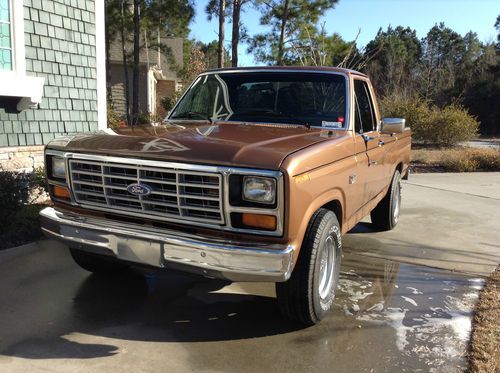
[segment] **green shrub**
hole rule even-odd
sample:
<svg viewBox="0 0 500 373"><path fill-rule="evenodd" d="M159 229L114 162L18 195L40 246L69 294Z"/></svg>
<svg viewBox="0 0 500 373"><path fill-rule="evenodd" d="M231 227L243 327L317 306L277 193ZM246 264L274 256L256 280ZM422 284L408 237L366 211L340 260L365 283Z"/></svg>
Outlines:
<svg viewBox="0 0 500 373"><path fill-rule="evenodd" d="M168 97L163 97L160 102L160 103L162 107L167 113L173 109L173 108L184 92L185 91L176 91L172 96Z"/></svg>
<svg viewBox="0 0 500 373"><path fill-rule="evenodd" d="M10 221L23 206L32 202L32 196L36 192L42 191L45 187L45 182L43 172L39 168L33 173L12 172L6 171L0 171L0 221L5 223ZM3 223L0 227L0 231L9 225Z"/></svg>
<svg viewBox="0 0 500 373"><path fill-rule="evenodd" d="M138 114L136 124L142 125L146 124L150 124L151 120L151 116L149 112L142 112Z"/></svg>
<svg viewBox="0 0 500 373"><path fill-rule="evenodd" d="M1 171L0 174L0 221L7 222L16 212L19 209L28 202L29 196L29 186L23 173Z"/></svg>
<svg viewBox="0 0 500 373"><path fill-rule="evenodd" d="M429 122L431 114L431 110L427 102L417 97L407 97L395 94L392 94L384 97L380 102L382 111L384 117L402 118L406 118L406 125L412 129L413 136L415 140L421 140L421 141L427 137Z"/></svg>
<svg viewBox="0 0 500 373"><path fill-rule="evenodd" d="M476 119L469 114L466 109L458 105L453 104L441 109L435 106L431 106L428 102L417 97L406 97L398 95L390 95L383 98L381 101L382 112L385 117L396 117L405 118L408 126L412 129L414 139L419 142L440 146L451 146L461 142L470 140L476 137L478 132L479 124Z"/></svg>
<svg viewBox="0 0 500 373"><path fill-rule="evenodd" d="M45 174L45 168L43 166L35 168L33 174L30 175L30 187L32 191L36 190L40 192L48 192L47 189L47 180Z"/></svg>
<svg viewBox="0 0 500 373"><path fill-rule="evenodd" d="M471 116L465 108L455 105L451 105L441 109L433 108L423 141L440 146L450 146L458 144L460 142L467 141L477 137L479 125L475 118Z"/></svg>
<svg viewBox="0 0 500 373"><path fill-rule="evenodd" d="M108 104L107 107L107 124L108 128L110 128L115 129L120 127L121 123L125 122L120 118L120 117L116 111L114 110L110 104Z"/></svg>

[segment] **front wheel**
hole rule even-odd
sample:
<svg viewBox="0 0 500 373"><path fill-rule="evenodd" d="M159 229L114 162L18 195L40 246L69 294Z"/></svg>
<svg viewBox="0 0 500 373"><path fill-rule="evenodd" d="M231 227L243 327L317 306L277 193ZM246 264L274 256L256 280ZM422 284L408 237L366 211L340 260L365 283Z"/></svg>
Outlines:
<svg viewBox="0 0 500 373"><path fill-rule="evenodd" d="M306 235L300 251L299 257L291 277L287 282L276 283L276 290L278 303L283 314L289 318L307 325L313 325L323 319L332 306L339 278L341 257L341 235L339 222L335 214L331 211L324 209L319 209L312 218Z"/></svg>

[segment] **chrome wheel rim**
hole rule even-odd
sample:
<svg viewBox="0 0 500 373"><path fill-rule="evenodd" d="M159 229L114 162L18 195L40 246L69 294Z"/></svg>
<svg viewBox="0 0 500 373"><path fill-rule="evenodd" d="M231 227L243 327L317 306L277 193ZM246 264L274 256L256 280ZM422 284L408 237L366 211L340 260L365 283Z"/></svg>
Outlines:
<svg viewBox="0 0 500 373"><path fill-rule="evenodd" d="M333 284L334 271L335 265L335 245L332 236L329 236L326 240L322 248L320 255L320 261L319 284L319 294L321 299L324 300L328 298L331 292Z"/></svg>
<svg viewBox="0 0 500 373"><path fill-rule="evenodd" d="M396 184L396 189L394 194L393 209L393 216L395 224L398 220L400 211L400 209L401 191L400 184L398 181Z"/></svg>

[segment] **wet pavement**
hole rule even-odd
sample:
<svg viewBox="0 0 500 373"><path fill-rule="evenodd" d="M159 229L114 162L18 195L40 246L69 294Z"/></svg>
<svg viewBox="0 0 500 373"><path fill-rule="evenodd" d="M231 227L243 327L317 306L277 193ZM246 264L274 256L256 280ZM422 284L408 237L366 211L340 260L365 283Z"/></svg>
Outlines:
<svg viewBox="0 0 500 373"><path fill-rule="evenodd" d="M470 327L470 314L484 280L478 277L360 255L350 252L345 253L334 311L319 325L307 328L284 319L278 314L273 284L233 283L171 273L104 279L81 270L74 264L67 251L52 241L44 241L37 247L29 246L0 254L0 295L0 371L5 372L46 371L67 372L109 371L113 367L132 372L198 371L249 371L390 372L457 372L466 369L465 353Z"/></svg>
<svg viewBox="0 0 500 373"><path fill-rule="evenodd" d="M77 267L64 246L48 240L0 252L0 372L108 372L116 370L127 372L265 372L269 371L284 372L461 372L465 370L472 309L484 280L500 261L500 193L500 173L413 175L403 186L402 215L397 228L389 232L375 232L368 219L361 222L344 239L344 261L334 310L318 325L307 328L284 319L278 312L273 284L229 283L173 273L110 279L99 278Z"/></svg>

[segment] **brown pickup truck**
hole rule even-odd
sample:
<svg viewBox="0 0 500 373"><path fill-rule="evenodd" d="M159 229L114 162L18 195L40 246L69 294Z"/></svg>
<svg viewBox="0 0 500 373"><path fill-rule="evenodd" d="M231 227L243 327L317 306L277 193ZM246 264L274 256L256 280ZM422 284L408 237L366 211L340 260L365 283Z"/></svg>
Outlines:
<svg viewBox="0 0 500 373"><path fill-rule="evenodd" d="M400 179L408 176L411 137L403 119L391 118L381 119L372 86L367 76L355 71L333 68L287 68L266 67L213 70L199 75L162 124L157 126L135 126L115 131L54 139L46 148L46 169L51 197L55 205L41 211L42 230L67 244L74 259L81 267L96 273L114 273L130 267L144 266L185 271L233 281L275 281L278 302L285 315L306 324L316 323L323 318L332 305L340 269L342 236L368 214L378 229L392 229L398 222L401 199Z"/></svg>

